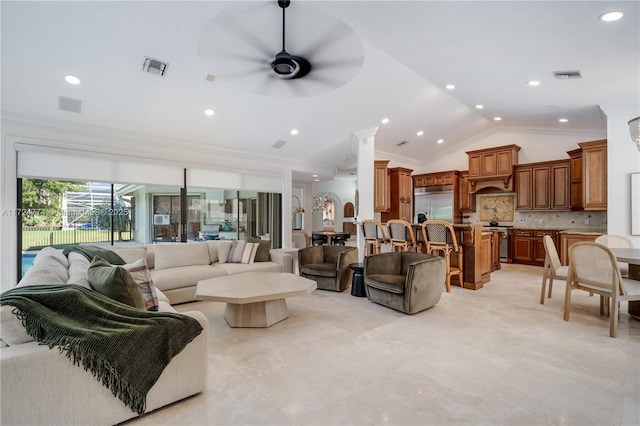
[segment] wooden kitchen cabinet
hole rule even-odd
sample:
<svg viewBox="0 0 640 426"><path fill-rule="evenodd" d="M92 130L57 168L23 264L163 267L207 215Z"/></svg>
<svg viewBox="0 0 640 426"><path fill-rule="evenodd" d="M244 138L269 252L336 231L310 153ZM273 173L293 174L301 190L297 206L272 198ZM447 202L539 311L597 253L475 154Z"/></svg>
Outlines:
<svg viewBox="0 0 640 426"><path fill-rule="evenodd" d="M545 235L550 235L557 247L557 230L530 230L518 229L513 232L513 259L514 263L528 264L530 265L543 266L545 261L546 253L543 240Z"/></svg>
<svg viewBox="0 0 640 426"><path fill-rule="evenodd" d="M459 212L476 212L476 199L475 194L470 194L470 185L468 179L469 171L462 171L459 175L458 197L459 201Z"/></svg>
<svg viewBox="0 0 640 426"><path fill-rule="evenodd" d="M513 233L513 259L514 263L532 264L534 256L533 231L531 230L524 230L516 229Z"/></svg>
<svg viewBox="0 0 640 426"><path fill-rule="evenodd" d="M582 149L579 148L566 153L570 156L570 206L572 211L576 210L578 211L584 209L582 190Z"/></svg>
<svg viewBox="0 0 640 426"><path fill-rule="evenodd" d="M413 170L400 167L388 169L389 175L389 210L381 213L381 220L385 222L392 219L402 219L411 222L413 218L413 190L411 174Z"/></svg>
<svg viewBox="0 0 640 426"><path fill-rule="evenodd" d="M570 210L570 160L561 160L549 162L523 164L515 167L516 209L523 210L557 210L566 211Z"/></svg>
<svg viewBox="0 0 640 426"><path fill-rule="evenodd" d="M499 180L503 181L504 190L512 188L512 181L513 167L518 164L518 154L520 147L516 145L503 146L467 152L469 163L469 172L468 179L470 183L471 192L475 192L477 181L486 181Z"/></svg>
<svg viewBox="0 0 640 426"><path fill-rule="evenodd" d="M569 261L568 252L568 248L573 244L577 242L584 241L594 241L600 234L570 233L560 233L560 256L561 264L567 266Z"/></svg>
<svg viewBox="0 0 640 426"><path fill-rule="evenodd" d="M443 172L415 175L413 177L413 184L414 188L427 187L449 185L455 185L455 177L458 172L456 171L446 171L448 172Z"/></svg>
<svg viewBox="0 0 640 426"><path fill-rule="evenodd" d="M584 210L607 210L607 140L597 140L599 141L586 142L577 144L582 148L582 157L583 177L582 181L583 187L583 204Z"/></svg>
<svg viewBox="0 0 640 426"><path fill-rule="evenodd" d="M389 210L390 206L389 179L388 170L387 166L390 160L376 160L374 163L374 212L385 212Z"/></svg>
<svg viewBox="0 0 640 426"><path fill-rule="evenodd" d="M581 210L600 211L607 210L607 140L598 140L595 141L579 143L580 148L566 153L570 156L570 204L571 210Z"/></svg>

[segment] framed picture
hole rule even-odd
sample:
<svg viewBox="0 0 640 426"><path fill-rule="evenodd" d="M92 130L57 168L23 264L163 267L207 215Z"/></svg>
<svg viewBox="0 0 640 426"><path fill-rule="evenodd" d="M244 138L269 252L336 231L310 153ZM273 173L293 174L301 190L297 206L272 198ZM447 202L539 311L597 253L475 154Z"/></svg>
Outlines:
<svg viewBox="0 0 640 426"><path fill-rule="evenodd" d="M640 235L640 173L632 173L631 176L631 235Z"/></svg>

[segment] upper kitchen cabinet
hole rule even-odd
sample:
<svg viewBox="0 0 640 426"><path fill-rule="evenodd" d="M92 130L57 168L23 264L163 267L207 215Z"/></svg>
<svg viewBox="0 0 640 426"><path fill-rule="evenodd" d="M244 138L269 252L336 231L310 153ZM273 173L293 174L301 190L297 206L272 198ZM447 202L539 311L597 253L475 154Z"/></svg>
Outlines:
<svg viewBox="0 0 640 426"><path fill-rule="evenodd" d="M570 210L570 160L561 160L549 162L523 164L515 167L516 209L523 210L561 210L566 211Z"/></svg>
<svg viewBox="0 0 640 426"><path fill-rule="evenodd" d="M475 192L482 187L489 186L496 186L494 181L502 181L502 189L507 190L512 190L513 186L513 167L518 164L518 154L520 147L516 145L503 146L467 152L469 160L469 172L468 179L470 186L471 192Z"/></svg>
<svg viewBox="0 0 640 426"><path fill-rule="evenodd" d="M413 176L413 182L414 188L427 187L441 186L448 185L454 185L457 173L456 171L448 171L442 172L425 174L417 175Z"/></svg>
<svg viewBox="0 0 640 426"><path fill-rule="evenodd" d="M583 184L582 192L584 210L607 210L607 140L597 140L599 141L586 142L577 144L582 148Z"/></svg>
<svg viewBox="0 0 640 426"><path fill-rule="evenodd" d="M579 143L580 148L569 152L568 153L571 158L570 162L571 190L571 210L587 210L592 211L603 210L607 210L607 140L599 140L595 141Z"/></svg>
<svg viewBox="0 0 640 426"><path fill-rule="evenodd" d="M459 175L459 188L458 192L459 204L459 212L476 212L476 196L470 193L470 187L468 179L469 171L461 171Z"/></svg>
<svg viewBox="0 0 640 426"><path fill-rule="evenodd" d="M413 191L411 174L413 170L400 167L388 169L389 177L389 210L381 213L381 220L385 222L391 219L403 219L411 222L413 217Z"/></svg>
<svg viewBox="0 0 640 426"><path fill-rule="evenodd" d="M389 160L376 160L374 163L374 212L385 212L389 210L390 206L389 181L388 166Z"/></svg>

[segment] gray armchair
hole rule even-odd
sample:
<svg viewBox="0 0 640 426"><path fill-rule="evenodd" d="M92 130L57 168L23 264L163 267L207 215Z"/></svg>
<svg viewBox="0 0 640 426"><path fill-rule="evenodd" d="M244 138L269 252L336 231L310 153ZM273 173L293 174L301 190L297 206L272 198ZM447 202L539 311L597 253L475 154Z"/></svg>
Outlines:
<svg viewBox="0 0 640 426"><path fill-rule="evenodd" d="M408 252L390 252L367 256L364 260L364 281L367 298L371 301L408 314L413 314L430 308L438 303L443 292L446 276L446 263L444 258L428 254Z"/></svg>
<svg viewBox="0 0 640 426"><path fill-rule="evenodd" d="M358 252L357 248L348 246L328 245L319 245L311 247L303 248L298 251L300 276L317 281L317 289L337 291L344 291L348 286L351 279L352 272L349 267L350 263L358 263Z"/></svg>

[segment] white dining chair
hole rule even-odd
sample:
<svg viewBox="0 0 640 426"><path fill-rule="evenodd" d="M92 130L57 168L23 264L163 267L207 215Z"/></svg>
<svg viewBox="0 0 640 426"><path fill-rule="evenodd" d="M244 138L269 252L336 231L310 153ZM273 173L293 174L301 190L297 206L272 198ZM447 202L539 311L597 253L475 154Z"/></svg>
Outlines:
<svg viewBox="0 0 640 426"><path fill-rule="evenodd" d="M632 240L625 236L613 234L605 234L607 235L602 235L596 238L595 242L603 245L609 248L635 248ZM629 273L629 264L622 262L618 262L622 277L627 278Z"/></svg>
<svg viewBox="0 0 640 426"><path fill-rule="evenodd" d="M562 266L556 247L553 240L549 235L545 235L543 239L544 248L546 253L543 273L542 286L540 300L540 304L544 304L546 286L548 281L548 298L551 298L553 282L554 279L561 279L566 281L568 273L568 266Z"/></svg>
<svg viewBox="0 0 640 426"><path fill-rule="evenodd" d="M601 295L600 315L609 313L610 321L610 337L617 337L619 302L626 301L640 301L640 281L622 278L616 258L606 246L593 242L579 242L572 244L569 248L569 269L565 294L564 313L564 320L569 321L571 302L571 295L573 290L581 290Z"/></svg>

